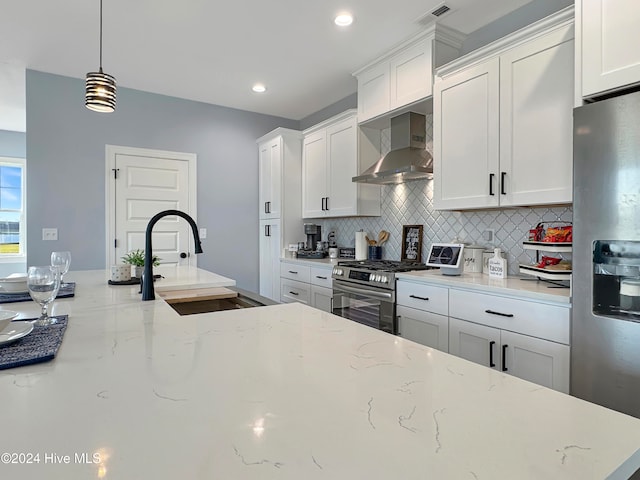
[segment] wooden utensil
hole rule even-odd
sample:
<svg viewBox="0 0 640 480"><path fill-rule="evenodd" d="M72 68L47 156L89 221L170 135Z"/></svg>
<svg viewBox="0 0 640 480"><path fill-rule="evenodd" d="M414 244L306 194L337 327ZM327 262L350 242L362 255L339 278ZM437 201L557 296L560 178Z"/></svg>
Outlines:
<svg viewBox="0 0 640 480"><path fill-rule="evenodd" d="M369 237L365 235L365 239L366 239L368 245L373 246L375 246L377 244L375 240L373 240L369 239Z"/></svg>
<svg viewBox="0 0 640 480"><path fill-rule="evenodd" d="M379 235L378 245L382 245L383 244L389 239L390 235L388 231L382 230Z"/></svg>

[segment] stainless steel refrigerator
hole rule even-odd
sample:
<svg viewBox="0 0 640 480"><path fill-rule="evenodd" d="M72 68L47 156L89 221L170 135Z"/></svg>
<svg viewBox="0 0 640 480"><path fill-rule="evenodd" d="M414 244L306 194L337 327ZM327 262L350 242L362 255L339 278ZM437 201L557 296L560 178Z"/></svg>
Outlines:
<svg viewBox="0 0 640 480"><path fill-rule="evenodd" d="M640 417L640 91L596 102L574 110L574 209L571 362L571 394L621 412Z"/></svg>

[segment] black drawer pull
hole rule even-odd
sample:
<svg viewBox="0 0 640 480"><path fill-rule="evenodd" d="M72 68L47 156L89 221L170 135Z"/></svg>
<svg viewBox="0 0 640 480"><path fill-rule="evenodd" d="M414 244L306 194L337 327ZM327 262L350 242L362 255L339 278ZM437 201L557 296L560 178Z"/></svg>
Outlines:
<svg viewBox="0 0 640 480"><path fill-rule="evenodd" d="M411 298L418 299L420 300L429 301L429 298L427 297L422 297L411 294L411 295L408 296Z"/></svg>
<svg viewBox="0 0 640 480"><path fill-rule="evenodd" d="M291 291L288 292L291 294L297 296L299 295L299 293Z"/></svg>
<svg viewBox="0 0 640 480"><path fill-rule="evenodd" d="M268 208L268 202L264 202L264 213L269 213Z"/></svg>
<svg viewBox="0 0 640 480"><path fill-rule="evenodd" d="M500 185L502 195L506 195L505 186L505 180L506 172L501 172L501 187Z"/></svg>
<svg viewBox="0 0 640 480"><path fill-rule="evenodd" d="M324 280L326 280L329 278L325 276L320 276L316 275L316 278Z"/></svg>
<svg viewBox="0 0 640 480"><path fill-rule="evenodd" d="M289 273L294 274L298 274L298 272L297 271L293 271L289 270Z"/></svg>
<svg viewBox="0 0 640 480"><path fill-rule="evenodd" d="M486 313L510 318L514 317L514 314L510 314L498 312L492 310L486 309L488 310L485 310Z"/></svg>
<svg viewBox="0 0 640 480"><path fill-rule="evenodd" d="M493 346L494 346L496 342L494 341L490 341L489 343L490 367L494 367L496 366L494 362L493 355Z"/></svg>
<svg viewBox="0 0 640 480"><path fill-rule="evenodd" d="M506 353L508 345L507 346L506 344L502 346L502 371L504 372L508 371L508 369L506 365Z"/></svg>
<svg viewBox="0 0 640 480"><path fill-rule="evenodd" d="M493 179L495 175L492 173L490 174L489 175L489 194L490 196L494 196L493 187Z"/></svg>

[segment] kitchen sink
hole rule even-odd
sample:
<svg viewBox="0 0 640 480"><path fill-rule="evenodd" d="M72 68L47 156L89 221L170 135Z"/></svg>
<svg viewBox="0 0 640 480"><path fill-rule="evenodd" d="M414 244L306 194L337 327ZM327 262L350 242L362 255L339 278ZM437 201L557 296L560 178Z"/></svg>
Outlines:
<svg viewBox="0 0 640 480"><path fill-rule="evenodd" d="M275 304L277 303L256 294L233 287L219 287L212 288L181 290L173 290L157 291L158 295L162 297L179 315L186 315L221 311L257 307Z"/></svg>

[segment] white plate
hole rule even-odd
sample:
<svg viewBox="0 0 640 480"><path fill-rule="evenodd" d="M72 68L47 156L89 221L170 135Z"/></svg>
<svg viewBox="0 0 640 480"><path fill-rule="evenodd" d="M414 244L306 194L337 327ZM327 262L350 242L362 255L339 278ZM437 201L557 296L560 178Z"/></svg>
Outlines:
<svg viewBox="0 0 640 480"><path fill-rule="evenodd" d="M2 290L0 287L0 294L7 295L21 295L29 293L29 290L27 289L16 291L10 291Z"/></svg>
<svg viewBox="0 0 640 480"><path fill-rule="evenodd" d="M18 316L18 312L7 310L0 310L0 321L9 319L9 320L14 318Z"/></svg>
<svg viewBox="0 0 640 480"><path fill-rule="evenodd" d="M23 321L16 321L10 323L0 334L0 346L3 346L18 340L29 334L33 330L34 326L33 322Z"/></svg>

